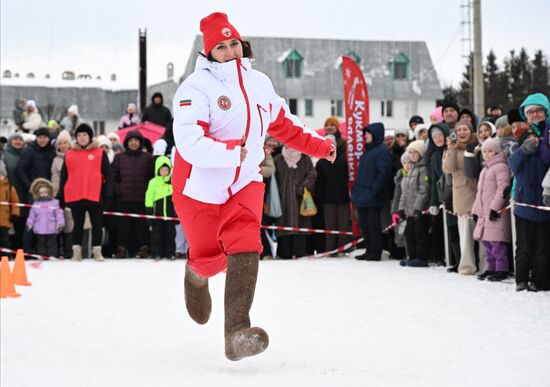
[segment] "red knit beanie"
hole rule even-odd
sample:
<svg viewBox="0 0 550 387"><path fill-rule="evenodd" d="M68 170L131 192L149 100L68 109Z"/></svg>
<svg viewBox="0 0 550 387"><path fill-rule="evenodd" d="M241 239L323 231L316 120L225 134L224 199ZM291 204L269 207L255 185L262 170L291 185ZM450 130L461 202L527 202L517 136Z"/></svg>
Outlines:
<svg viewBox="0 0 550 387"><path fill-rule="evenodd" d="M204 52L208 55L215 45L224 40L233 39L241 39L239 32L229 23L226 13L215 12L202 19L200 23L200 29L203 35Z"/></svg>

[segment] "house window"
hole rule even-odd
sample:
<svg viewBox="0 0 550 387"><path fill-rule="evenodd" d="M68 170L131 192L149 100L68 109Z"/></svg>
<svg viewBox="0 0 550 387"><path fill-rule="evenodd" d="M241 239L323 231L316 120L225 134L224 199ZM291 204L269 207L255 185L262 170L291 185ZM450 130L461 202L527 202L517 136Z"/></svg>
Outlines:
<svg viewBox="0 0 550 387"><path fill-rule="evenodd" d="M290 111L293 115L297 115L298 113L298 100L294 98L290 98L289 101L289 107Z"/></svg>
<svg viewBox="0 0 550 387"><path fill-rule="evenodd" d="M331 100L331 114L332 116L343 117L343 101L341 100Z"/></svg>
<svg viewBox="0 0 550 387"><path fill-rule="evenodd" d="M393 101L389 100L385 101L381 101L381 116L384 117L392 117L393 115Z"/></svg>
<svg viewBox="0 0 550 387"><path fill-rule="evenodd" d="M105 134L105 121L93 121L93 127L95 135L101 135Z"/></svg>
<svg viewBox="0 0 550 387"><path fill-rule="evenodd" d="M408 69L409 61L408 57L404 54L403 53L399 53L396 57L393 62L393 66L394 78L396 80L400 80L407 79L408 77Z"/></svg>
<svg viewBox="0 0 550 387"><path fill-rule="evenodd" d="M286 58L283 63L285 67L286 77L289 78L300 78L302 73L302 68L303 56L299 54L296 50L293 50Z"/></svg>
<svg viewBox="0 0 550 387"><path fill-rule="evenodd" d="M313 116L313 100L311 99L306 99L305 102L305 115L308 116Z"/></svg>

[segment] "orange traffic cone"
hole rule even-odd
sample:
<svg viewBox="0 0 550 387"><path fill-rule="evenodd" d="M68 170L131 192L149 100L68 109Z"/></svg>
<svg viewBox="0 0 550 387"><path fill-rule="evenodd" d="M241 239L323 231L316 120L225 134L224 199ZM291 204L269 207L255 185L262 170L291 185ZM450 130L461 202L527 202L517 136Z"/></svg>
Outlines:
<svg viewBox="0 0 550 387"><path fill-rule="evenodd" d="M0 267L0 298L13 297L20 297L20 294L16 293L14 284L9 264L8 257L6 256L2 256Z"/></svg>
<svg viewBox="0 0 550 387"><path fill-rule="evenodd" d="M18 249L16 255L13 271L13 281L15 285L31 286L31 283L27 280L26 267L25 261L24 254L22 249Z"/></svg>

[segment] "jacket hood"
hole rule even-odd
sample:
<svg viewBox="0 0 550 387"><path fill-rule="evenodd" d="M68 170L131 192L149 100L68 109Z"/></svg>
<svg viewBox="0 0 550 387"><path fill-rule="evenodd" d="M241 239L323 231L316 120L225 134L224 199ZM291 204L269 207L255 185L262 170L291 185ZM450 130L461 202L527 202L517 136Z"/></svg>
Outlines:
<svg viewBox="0 0 550 387"><path fill-rule="evenodd" d="M142 147L144 143L144 139L143 136L139 130L131 130L133 131L129 131L126 136L123 144L125 149L127 150L129 149L128 144L129 140L133 138L135 138L139 140L141 145L140 144L140 148Z"/></svg>
<svg viewBox="0 0 550 387"><path fill-rule="evenodd" d="M442 147L438 148L435 144L432 137L433 131L436 128L442 131L446 140L449 135L449 129L448 125L442 122L431 125L428 131L428 134L430 142L434 147L438 149L442 149L446 147L445 143Z"/></svg>
<svg viewBox="0 0 550 387"><path fill-rule="evenodd" d="M158 104L155 104L154 100L156 97L160 97L161 99L161 101L159 105L163 105L163 101L164 101L162 93L158 92L156 92L152 95L151 100L151 101L153 105L157 105Z"/></svg>
<svg viewBox="0 0 550 387"><path fill-rule="evenodd" d="M155 164L155 177L160 177L160 176L159 172L161 167L166 166L170 169L169 175L163 178L164 182L168 182L171 178L172 172L172 166L171 162L169 158L165 156L160 156L156 159Z"/></svg>
<svg viewBox="0 0 550 387"><path fill-rule="evenodd" d="M507 165L507 157L506 152L500 152L490 159L486 161L483 161L483 165L487 167L489 167L499 163L503 163Z"/></svg>
<svg viewBox="0 0 550 387"><path fill-rule="evenodd" d="M39 192L40 188L45 187L48 189L48 199L52 199L54 197L53 192L54 194L53 186L50 182L49 180L42 178L38 178L33 181L31 185L30 190L34 199L37 200L39 199Z"/></svg>
<svg viewBox="0 0 550 387"><path fill-rule="evenodd" d="M364 133L367 132L371 133L373 137L373 139L372 143L366 144L366 148L371 148L383 142L384 140L385 133L385 129L383 123L377 122L376 122L366 126L363 131Z"/></svg>
<svg viewBox="0 0 550 387"><path fill-rule="evenodd" d="M521 117L527 122L526 114L525 116L524 112L524 108L528 105L541 105L544 109L546 113L546 123L548 123L549 112L550 108L550 103L548 99L544 94L540 93L536 93L528 96L526 98L522 103L519 109Z"/></svg>

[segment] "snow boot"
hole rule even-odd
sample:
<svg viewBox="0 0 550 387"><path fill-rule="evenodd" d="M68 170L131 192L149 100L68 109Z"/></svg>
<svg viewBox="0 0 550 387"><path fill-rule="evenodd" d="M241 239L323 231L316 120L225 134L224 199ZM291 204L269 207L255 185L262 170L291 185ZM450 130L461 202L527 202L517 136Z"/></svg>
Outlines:
<svg viewBox="0 0 550 387"><path fill-rule="evenodd" d="M495 272L491 275L487 277L488 281L495 282L499 282L504 280L508 278L509 277L509 273L505 271L501 271L503 272Z"/></svg>
<svg viewBox="0 0 550 387"><path fill-rule="evenodd" d="M526 282L520 282L516 284L516 290L517 292L524 291L529 289L528 283Z"/></svg>
<svg viewBox="0 0 550 387"><path fill-rule="evenodd" d="M115 249L114 257L117 258L128 258L128 251L125 247L119 246Z"/></svg>
<svg viewBox="0 0 550 387"><path fill-rule="evenodd" d="M95 261L104 261L104 258L102 254L102 246L93 246L92 249L93 259L94 257Z"/></svg>
<svg viewBox="0 0 550 387"><path fill-rule="evenodd" d="M188 313L193 320L199 324L205 324L209 319L211 312L211 298L208 285L208 278L204 278L197 274L187 265L186 266L184 285L185 291L185 302Z"/></svg>
<svg viewBox="0 0 550 387"><path fill-rule="evenodd" d="M491 271L487 270L484 273L477 275L477 279L480 280L484 280L488 279L491 280L490 277L494 275L496 272Z"/></svg>
<svg viewBox="0 0 550 387"><path fill-rule="evenodd" d="M253 301L258 271L259 253L240 253L228 256L224 299L225 313L225 354L228 359L234 361L261 353L268 347L269 337L263 329L258 327L251 327L249 312Z"/></svg>
<svg viewBox="0 0 550 387"><path fill-rule="evenodd" d="M426 260L417 258L413 258L415 259L409 259L408 263L407 261L407 266L410 267L428 267L428 264Z"/></svg>
<svg viewBox="0 0 550 387"><path fill-rule="evenodd" d="M71 261L82 261L82 247L78 245L73 245L72 248L73 254L71 259L73 260Z"/></svg>

